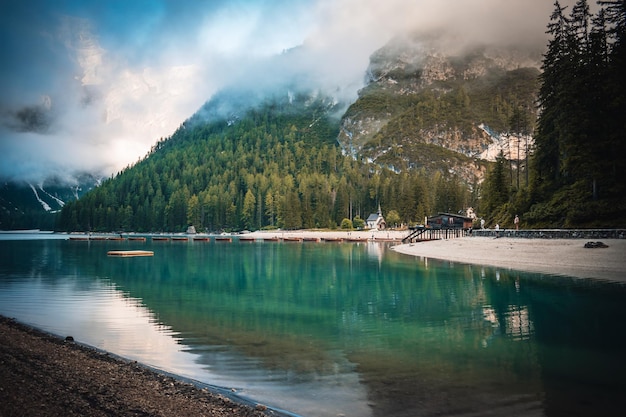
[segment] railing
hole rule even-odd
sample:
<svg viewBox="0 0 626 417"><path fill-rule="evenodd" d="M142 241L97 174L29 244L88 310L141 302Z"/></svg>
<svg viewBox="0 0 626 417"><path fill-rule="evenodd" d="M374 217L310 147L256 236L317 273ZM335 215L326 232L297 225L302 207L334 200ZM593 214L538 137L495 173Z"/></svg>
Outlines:
<svg viewBox="0 0 626 417"><path fill-rule="evenodd" d="M449 239L467 236L467 231L460 228L433 228L419 227L412 230L412 232L406 237L402 239L402 243L413 243L419 241L443 239Z"/></svg>
<svg viewBox="0 0 626 417"><path fill-rule="evenodd" d="M411 233L401 240L404 243L413 243L419 241L442 239L449 239L467 236L482 237L508 237L532 239L626 239L626 229L522 229L518 230L502 228L497 231L494 229L469 229L469 230L457 228L428 228L420 226L411 229Z"/></svg>

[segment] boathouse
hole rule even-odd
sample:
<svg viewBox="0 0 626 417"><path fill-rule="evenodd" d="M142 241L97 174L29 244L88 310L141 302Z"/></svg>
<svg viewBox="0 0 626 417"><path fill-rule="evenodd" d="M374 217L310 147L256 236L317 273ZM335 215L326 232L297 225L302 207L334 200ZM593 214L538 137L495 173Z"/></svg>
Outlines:
<svg viewBox="0 0 626 417"><path fill-rule="evenodd" d="M445 213L438 213L437 215L427 218L427 227L435 229L442 229L446 228L451 229L462 229L466 230L472 227L473 219L469 217L457 214Z"/></svg>

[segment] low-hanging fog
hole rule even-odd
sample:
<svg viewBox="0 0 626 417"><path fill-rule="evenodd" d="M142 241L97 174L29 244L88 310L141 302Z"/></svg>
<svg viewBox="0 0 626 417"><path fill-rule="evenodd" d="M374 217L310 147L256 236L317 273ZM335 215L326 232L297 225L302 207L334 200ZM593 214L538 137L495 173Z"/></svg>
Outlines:
<svg viewBox="0 0 626 417"><path fill-rule="evenodd" d="M70 1L24 0L19 2L3 2L0 18L0 88L0 179L24 179L37 183L52 175L70 180L75 173L85 171L111 175L145 155L156 141L168 136L219 89L234 83L268 86L295 73L304 74L319 88L328 88L351 99L362 85L370 54L397 35L408 32L439 33L448 47L459 49L477 42L509 44L513 42L542 47L548 42L545 32L554 4L544 0L305 0L234 1L152 0ZM564 0L561 5L571 5L574 0Z"/></svg>

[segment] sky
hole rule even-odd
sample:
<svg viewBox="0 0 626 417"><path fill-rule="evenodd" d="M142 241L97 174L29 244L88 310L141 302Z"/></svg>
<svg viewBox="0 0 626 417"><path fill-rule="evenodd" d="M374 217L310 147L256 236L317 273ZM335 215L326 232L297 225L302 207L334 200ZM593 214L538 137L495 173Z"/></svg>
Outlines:
<svg viewBox="0 0 626 417"><path fill-rule="evenodd" d="M87 171L109 176L144 157L158 140L168 137L215 93L226 86L246 81L253 84L279 78L290 72L303 70L324 87L341 87L344 94L354 98L362 86L370 55L395 36L411 31L435 31L446 35L458 45L474 42L506 42L522 40L530 44L547 45L546 27L554 5L548 0L162 0L0 0L0 180L24 179L37 184L52 175L70 181L76 173ZM293 58L276 62L274 58L294 48L300 48Z"/></svg>

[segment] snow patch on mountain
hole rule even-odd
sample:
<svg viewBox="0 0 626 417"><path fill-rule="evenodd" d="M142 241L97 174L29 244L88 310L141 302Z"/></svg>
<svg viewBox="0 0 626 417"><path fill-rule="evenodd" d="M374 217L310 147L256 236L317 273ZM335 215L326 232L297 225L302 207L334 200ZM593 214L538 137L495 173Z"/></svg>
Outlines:
<svg viewBox="0 0 626 417"><path fill-rule="evenodd" d="M33 192L37 200L42 206L45 211L50 212L52 209L46 202L41 199L38 193L36 188L31 184L29 182L29 185Z"/></svg>
<svg viewBox="0 0 626 417"><path fill-rule="evenodd" d="M480 153L479 157L485 160L494 161L501 152L507 160L524 160L529 152L533 145L533 137L528 135L518 135L507 133L497 133L493 131L485 124L480 124L478 127L486 133L488 134L492 141L487 148Z"/></svg>
<svg viewBox="0 0 626 417"><path fill-rule="evenodd" d="M56 201L59 206L62 207L65 205L65 202L53 195L44 190L43 185L40 184L39 187L40 191L44 193L49 197L55 201ZM78 200L78 195L77 198Z"/></svg>

